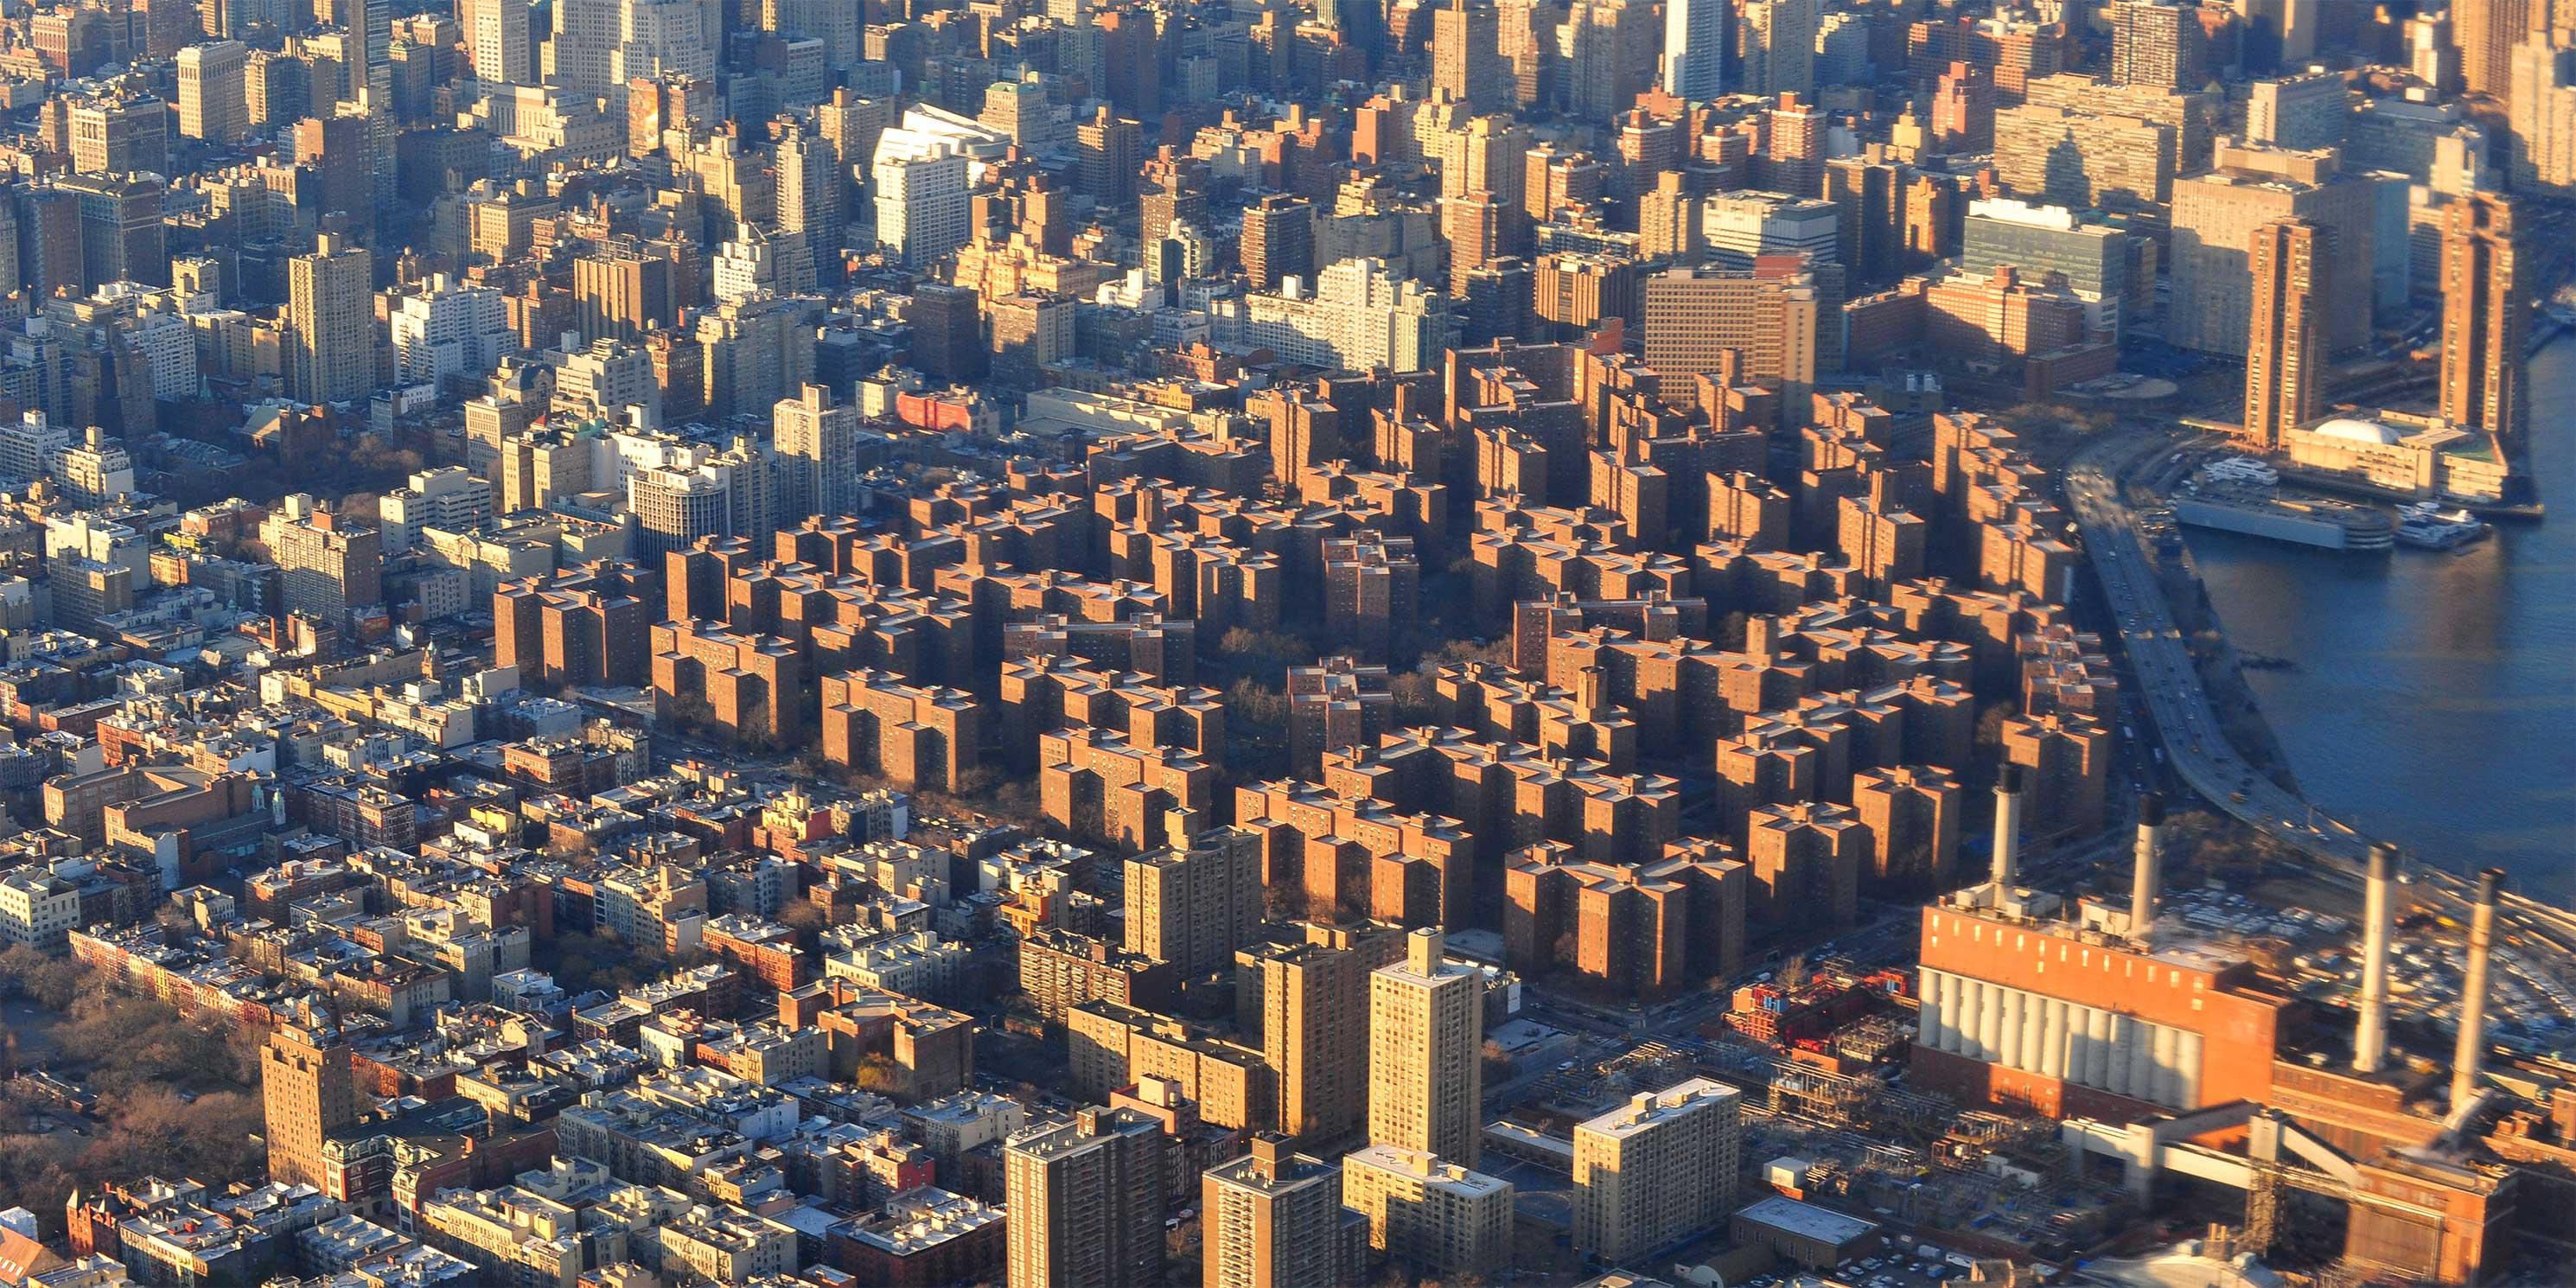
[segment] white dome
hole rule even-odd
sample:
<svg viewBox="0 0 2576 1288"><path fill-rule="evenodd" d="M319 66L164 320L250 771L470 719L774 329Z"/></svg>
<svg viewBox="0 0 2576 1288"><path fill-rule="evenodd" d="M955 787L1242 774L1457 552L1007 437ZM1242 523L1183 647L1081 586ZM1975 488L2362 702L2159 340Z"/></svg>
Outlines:
<svg viewBox="0 0 2576 1288"><path fill-rule="evenodd" d="M2328 420L2320 424L2312 431L2319 436L2386 445L2396 445L2401 437L2397 429L2373 420L2346 417Z"/></svg>

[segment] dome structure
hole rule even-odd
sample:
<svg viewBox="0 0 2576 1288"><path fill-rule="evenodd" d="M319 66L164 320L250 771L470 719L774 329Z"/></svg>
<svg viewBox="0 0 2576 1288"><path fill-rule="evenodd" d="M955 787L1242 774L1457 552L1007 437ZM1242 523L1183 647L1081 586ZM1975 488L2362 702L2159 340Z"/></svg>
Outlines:
<svg viewBox="0 0 2576 1288"><path fill-rule="evenodd" d="M2396 445L2402 437L2395 428L2374 420L2349 417L2329 419L2317 425L2312 432L2318 436L2383 445Z"/></svg>

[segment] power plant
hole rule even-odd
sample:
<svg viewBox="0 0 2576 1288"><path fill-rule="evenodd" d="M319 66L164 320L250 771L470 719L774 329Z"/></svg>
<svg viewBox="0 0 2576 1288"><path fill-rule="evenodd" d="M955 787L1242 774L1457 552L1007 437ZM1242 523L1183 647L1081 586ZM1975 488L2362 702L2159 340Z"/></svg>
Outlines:
<svg viewBox="0 0 2576 1288"><path fill-rule="evenodd" d="M2114 1167L2140 1197L2170 1186L2214 1186L2246 1193L2244 1245L2259 1250L2294 1231L2312 1241L2341 1219L2340 1258L2350 1266L2422 1283L2475 1284L2493 1276L2516 1237L2575 1230L2576 1069L2545 1061L2495 1060L2484 1030L2502 872L2482 873L2468 908L2467 969L2449 1061L2436 1061L2437 1034L2398 1031L2389 999L2400 900L2399 855L2386 845L2371 851L2364 888L2358 996L2350 1007L2303 995L2232 941L2158 914L2165 821L2161 799L2141 800L2126 904L2056 896L2020 886L2020 782L2009 774L1997 785L1992 876L1923 908L1919 1014L1910 1068L1913 1086L1993 1109L2059 1117L2066 1142L2098 1167Z"/></svg>

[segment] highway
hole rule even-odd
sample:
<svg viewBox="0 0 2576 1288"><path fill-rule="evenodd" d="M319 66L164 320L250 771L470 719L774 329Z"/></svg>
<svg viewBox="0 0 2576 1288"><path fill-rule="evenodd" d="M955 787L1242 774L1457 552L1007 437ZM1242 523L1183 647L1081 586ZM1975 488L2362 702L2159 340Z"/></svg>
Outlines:
<svg viewBox="0 0 2576 1288"><path fill-rule="evenodd" d="M2080 450L2069 463L2065 478L2068 503L2108 602L2140 691L2173 771L2212 805L2311 859L2318 876L2354 889L2359 888L2371 839L2313 809L2304 797L2271 781L2237 754L2211 704L2121 491L2121 484L2141 467L2159 462L2190 440L2182 436L2131 434L2100 439ZM2576 946L2576 914L2508 892L2499 910L2502 921L2564 949ZM2468 885L2459 875L2420 862L2411 868L2419 892L2433 894L2451 913L2464 917Z"/></svg>

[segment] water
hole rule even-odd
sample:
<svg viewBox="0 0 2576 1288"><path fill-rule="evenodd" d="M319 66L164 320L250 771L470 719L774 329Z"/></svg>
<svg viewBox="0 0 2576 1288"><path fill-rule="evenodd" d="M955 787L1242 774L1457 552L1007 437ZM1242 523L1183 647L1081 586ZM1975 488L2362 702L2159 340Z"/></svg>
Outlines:
<svg viewBox="0 0 2576 1288"><path fill-rule="evenodd" d="M2432 862L2456 869L2501 866L2519 890L2564 905L2576 904L2576 340L2560 339L2530 362L2534 473L2551 517L2539 523L2505 523L2488 539L2456 554L2399 549L2386 557L2318 551L2192 528L2183 529L2228 633L2241 650L2296 660L2296 669L2249 671L2248 679L2308 798L2368 835L2387 837Z"/></svg>

